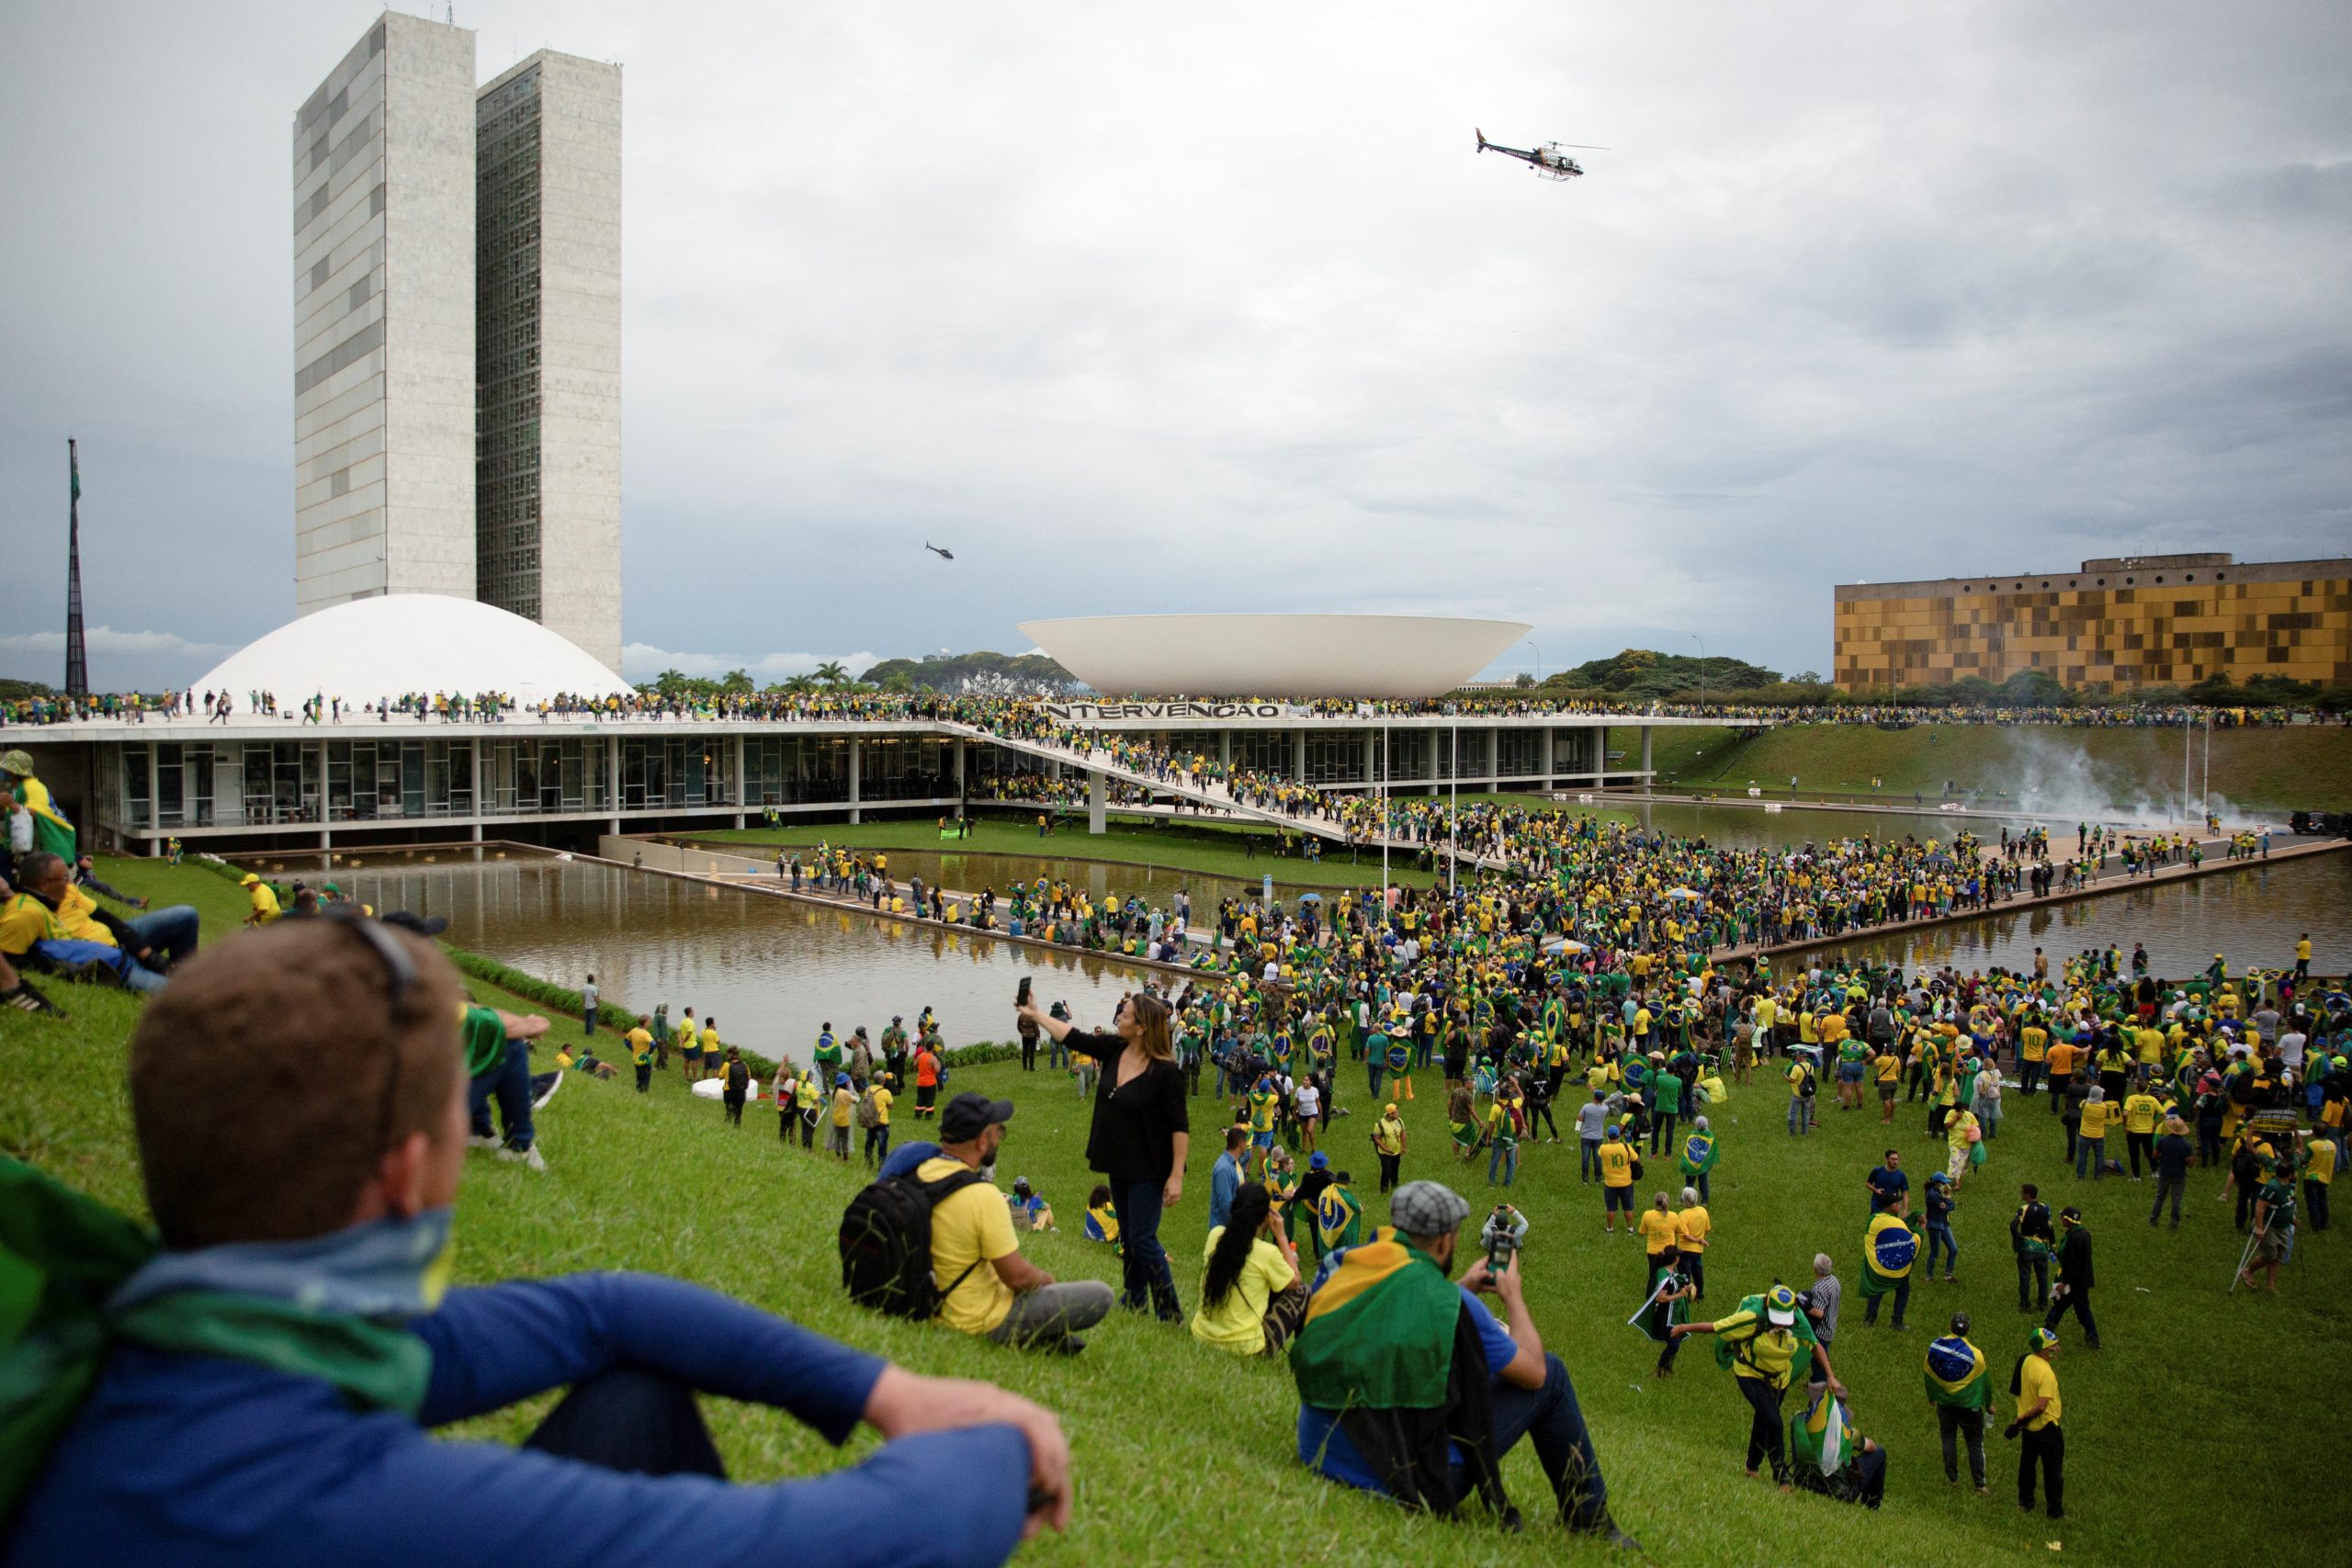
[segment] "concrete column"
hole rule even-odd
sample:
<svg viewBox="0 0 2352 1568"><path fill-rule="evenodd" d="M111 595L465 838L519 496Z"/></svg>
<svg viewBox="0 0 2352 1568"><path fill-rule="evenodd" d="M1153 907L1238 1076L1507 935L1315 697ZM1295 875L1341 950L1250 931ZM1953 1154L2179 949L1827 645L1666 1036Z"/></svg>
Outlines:
<svg viewBox="0 0 2352 1568"><path fill-rule="evenodd" d="M859 738L853 736L847 739L849 824L855 825L863 821L859 806L861 795L861 750Z"/></svg>
<svg viewBox="0 0 2352 1568"><path fill-rule="evenodd" d="M733 803L739 806L749 806L745 762L745 737L740 732L731 738L731 751ZM740 829L745 825L740 813L735 825Z"/></svg>
<svg viewBox="0 0 2352 1568"><path fill-rule="evenodd" d="M1653 727L1645 726L1640 728L1641 744L1640 766L1643 773L1641 787L1645 794L1650 793L1652 788L1650 774L1653 765Z"/></svg>
<svg viewBox="0 0 2352 1568"><path fill-rule="evenodd" d="M1219 761L1221 765L1229 769L1232 758L1232 733L1229 728L1219 731Z"/></svg>
<svg viewBox="0 0 2352 1568"><path fill-rule="evenodd" d="M606 807L611 815L608 829L616 836L622 831L621 765L622 738L617 734L605 736Z"/></svg>
<svg viewBox="0 0 2352 1568"><path fill-rule="evenodd" d="M1091 835L1102 835L1106 830L1106 805L1105 773L1098 769L1089 769L1088 773L1088 830Z"/></svg>
<svg viewBox="0 0 2352 1568"><path fill-rule="evenodd" d="M1543 729L1541 761L1544 782L1544 787L1547 791L1554 787L1555 752L1555 731L1548 723Z"/></svg>
<svg viewBox="0 0 2352 1568"><path fill-rule="evenodd" d="M1498 773L1498 730L1493 728L1487 728L1483 730L1484 745L1483 752L1485 766L1484 770L1490 790L1494 787Z"/></svg>
<svg viewBox="0 0 2352 1568"><path fill-rule="evenodd" d="M150 809L150 818L147 827L151 834L150 847L152 852L159 842L162 832L157 747L153 741L140 747L144 755L146 773L146 793ZM184 768L184 802L186 773ZM323 801L323 776L322 784Z"/></svg>
<svg viewBox="0 0 2352 1568"><path fill-rule="evenodd" d="M959 818L965 815L965 803L967 793L967 742L959 737L952 741L953 775L957 799L956 814Z"/></svg>
<svg viewBox="0 0 2352 1568"><path fill-rule="evenodd" d="M1303 728L1295 732L1292 750L1293 760L1293 776L1295 781L1303 784L1306 770L1307 732Z"/></svg>

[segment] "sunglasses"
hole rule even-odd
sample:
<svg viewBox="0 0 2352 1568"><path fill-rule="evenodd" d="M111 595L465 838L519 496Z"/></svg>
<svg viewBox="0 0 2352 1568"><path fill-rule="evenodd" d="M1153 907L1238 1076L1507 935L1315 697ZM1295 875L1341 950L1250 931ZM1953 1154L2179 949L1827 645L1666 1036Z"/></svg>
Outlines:
<svg viewBox="0 0 2352 1568"><path fill-rule="evenodd" d="M398 1032L416 1016L419 974L411 954L382 923L340 905L322 911L323 918L356 935L372 950L384 966L386 1015L394 1035L381 1096L378 1148L389 1148L402 1065Z"/></svg>

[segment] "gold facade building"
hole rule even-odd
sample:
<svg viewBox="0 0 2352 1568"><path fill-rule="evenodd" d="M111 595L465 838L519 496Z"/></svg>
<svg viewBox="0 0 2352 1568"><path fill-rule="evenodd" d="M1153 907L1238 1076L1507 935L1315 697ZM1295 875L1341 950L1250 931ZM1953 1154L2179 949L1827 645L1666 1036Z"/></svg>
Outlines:
<svg viewBox="0 0 2352 1568"><path fill-rule="evenodd" d="M2331 687L2352 686L2352 558L2239 564L2227 553L2093 558L2077 570L1903 582L1843 584L1834 587L1834 681L1844 691L1865 694L1945 683L1973 676L1997 683L2023 671L2045 671L2071 688L2105 686L2120 692L2159 683L2186 686L2224 672L2238 682L2261 675L2287 677Z"/></svg>

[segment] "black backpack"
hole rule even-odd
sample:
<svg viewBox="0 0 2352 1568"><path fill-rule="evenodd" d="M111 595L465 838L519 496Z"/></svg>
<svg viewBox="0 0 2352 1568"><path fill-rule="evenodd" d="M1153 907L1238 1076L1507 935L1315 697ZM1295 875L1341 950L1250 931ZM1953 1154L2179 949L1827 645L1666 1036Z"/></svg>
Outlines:
<svg viewBox="0 0 2352 1568"><path fill-rule="evenodd" d="M979 1264L978 1258L943 1291L932 1271L932 1216L937 1204L956 1192L983 1180L978 1171L964 1169L927 1183L910 1174L869 1184L850 1201L838 1232L843 1286L853 1302L889 1314L924 1321L936 1315L944 1300Z"/></svg>

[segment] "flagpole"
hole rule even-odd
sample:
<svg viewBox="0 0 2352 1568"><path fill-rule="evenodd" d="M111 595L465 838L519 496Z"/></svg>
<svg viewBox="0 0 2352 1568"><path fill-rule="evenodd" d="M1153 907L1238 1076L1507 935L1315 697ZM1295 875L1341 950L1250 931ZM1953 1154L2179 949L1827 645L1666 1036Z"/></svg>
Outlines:
<svg viewBox="0 0 2352 1568"><path fill-rule="evenodd" d="M77 441L69 437L69 566L64 695L78 701L87 699L89 693L78 542L78 504L79 491Z"/></svg>

